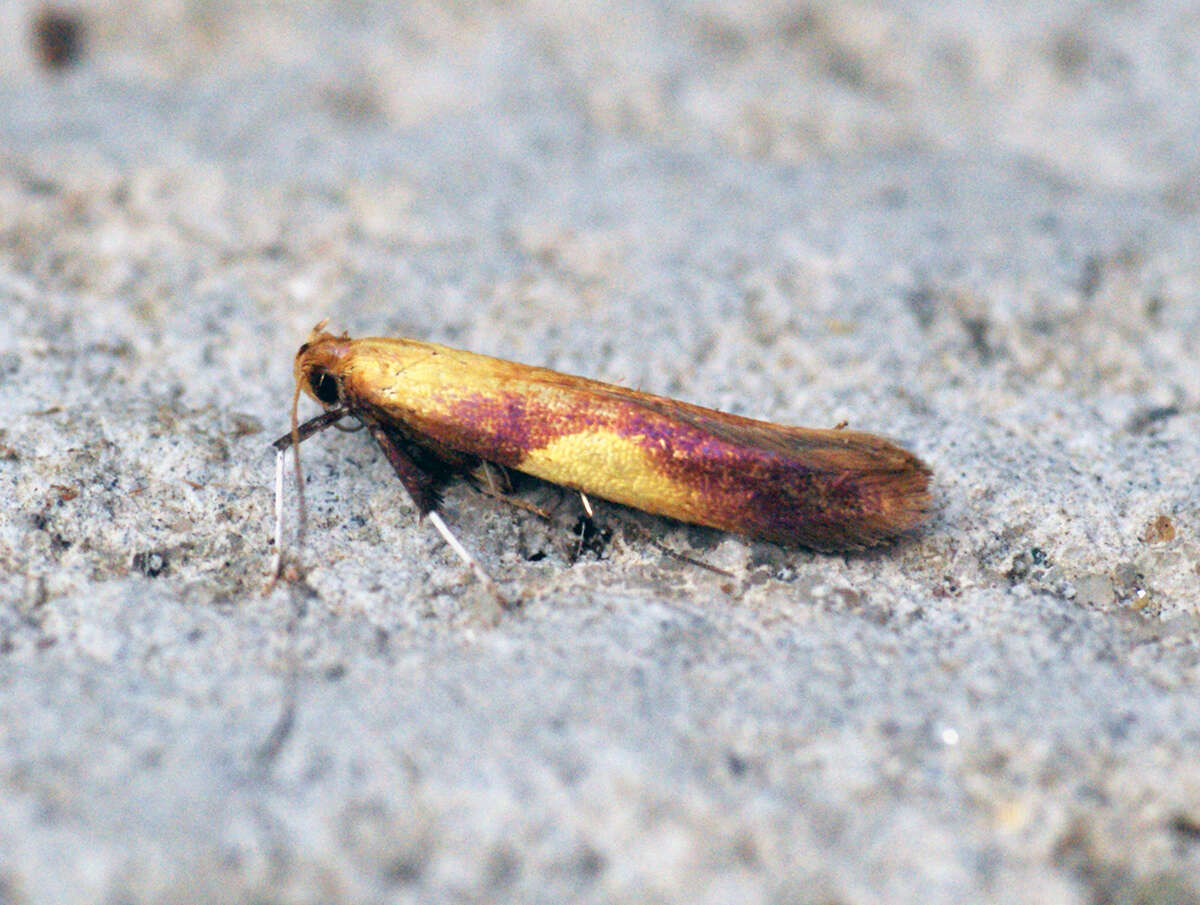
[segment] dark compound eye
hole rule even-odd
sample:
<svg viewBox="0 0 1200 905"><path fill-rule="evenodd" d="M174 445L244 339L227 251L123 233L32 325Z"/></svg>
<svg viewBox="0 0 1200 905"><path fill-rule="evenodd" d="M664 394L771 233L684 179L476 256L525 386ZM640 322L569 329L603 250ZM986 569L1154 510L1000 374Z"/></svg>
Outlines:
<svg viewBox="0 0 1200 905"><path fill-rule="evenodd" d="M313 393L322 403L331 404L339 402L339 391L336 381L330 373L324 370L315 370L310 376L309 380Z"/></svg>

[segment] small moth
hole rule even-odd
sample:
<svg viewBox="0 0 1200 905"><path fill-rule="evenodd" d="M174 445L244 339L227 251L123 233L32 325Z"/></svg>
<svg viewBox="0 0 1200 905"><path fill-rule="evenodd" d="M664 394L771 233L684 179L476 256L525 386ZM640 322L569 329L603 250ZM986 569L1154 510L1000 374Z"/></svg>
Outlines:
<svg viewBox="0 0 1200 905"><path fill-rule="evenodd" d="M415 504L491 590L496 587L437 515L441 489L450 478L493 465L522 472L571 489L655 514L752 537L829 552L861 549L890 541L926 518L931 470L913 454L881 437L851 430L790 427L738 416L614 385L412 339L334 336L320 323L295 355L292 430L278 439L276 554L278 571L282 524L282 467L284 451L293 447L299 472L298 443L346 418L369 430ZM295 411L301 391L320 403L326 412L298 425Z"/></svg>

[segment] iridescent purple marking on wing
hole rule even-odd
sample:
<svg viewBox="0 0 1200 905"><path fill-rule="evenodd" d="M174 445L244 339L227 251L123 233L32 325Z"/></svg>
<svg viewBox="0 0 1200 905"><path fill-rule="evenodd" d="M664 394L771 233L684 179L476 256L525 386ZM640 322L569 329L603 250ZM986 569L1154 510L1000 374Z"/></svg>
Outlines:
<svg viewBox="0 0 1200 905"><path fill-rule="evenodd" d="M776 539L812 542L834 530L842 533L845 520L878 511L878 491L858 480L853 472L818 471L797 456L721 438L685 422L635 416L622 421L622 434L639 439L665 473L694 489L708 501L709 520L743 532Z"/></svg>
<svg viewBox="0 0 1200 905"><path fill-rule="evenodd" d="M576 394L574 406L546 406L533 397L510 392L457 397L445 407L445 418L435 427L422 425L448 445L519 470L525 454L566 435L607 430L640 444L660 472L690 490L686 516L677 508L676 516L723 529L787 543L801 543L820 549L844 549L879 543L907 525L889 526L886 497L923 494L928 473L915 458L880 440L890 456L901 453L901 464L885 467L867 457L860 468L813 467L810 452L827 446L806 433L793 437L780 428L769 444L753 441L774 426L734 419L734 427L723 427L720 415L680 404L678 412L670 411L671 401L652 399L648 405L625 399ZM654 512L652 500L642 506Z"/></svg>

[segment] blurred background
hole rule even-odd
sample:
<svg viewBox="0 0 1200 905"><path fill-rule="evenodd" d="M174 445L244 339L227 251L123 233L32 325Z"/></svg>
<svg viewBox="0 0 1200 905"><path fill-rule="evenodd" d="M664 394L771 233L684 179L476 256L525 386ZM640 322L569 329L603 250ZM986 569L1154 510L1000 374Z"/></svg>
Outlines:
<svg viewBox="0 0 1200 905"><path fill-rule="evenodd" d="M90 87L126 88L131 113L140 99L143 117L106 123L138 131L145 163L203 155L205 134L216 148L239 142L247 155L269 146L284 154L335 154L338 133L404 131L471 113L482 125L505 110L551 111L566 100L589 129L682 147L718 147L737 156L795 163L829 155L917 149L974 150L981 144L1013 153L1070 181L1131 189L1179 189L1195 170L1197 9L1190 3L967 3L765 2L369 3L194 2L46 4L10 1L3 6L1 59L8 92L33 92L29 104L63 104ZM292 131L222 133L218 99L228 86L242 104L282 106L293 116ZM210 118L174 121L174 135L142 131L175 102L177 115L207 95L213 105ZM373 161L361 154L340 161L346 175L371 168ZM98 109L70 135L106 125ZM56 142L43 128L36 136L50 154ZM9 95L10 117L22 110Z"/></svg>
<svg viewBox="0 0 1200 905"><path fill-rule="evenodd" d="M1183 2L268 2L0 2L0 641L0 902L598 901L717 903L1189 903L1200 902L1199 601L1200 321L1200 6ZM310 527L306 583L262 593L271 547L270 440L286 428L295 349L324 317L352 334L409 335L609 380L779 422L856 427L895 436L933 465L938 504L927 530L884 554L830 558L646 518L649 535L727 571L728 578L684 565L637 541L572 561L552 527L460 488L447 494L447 518L494 575L529 601L523 613L499 621L475 599L458 562L417 519L367 440L329 433L305 445Z"/></svg>

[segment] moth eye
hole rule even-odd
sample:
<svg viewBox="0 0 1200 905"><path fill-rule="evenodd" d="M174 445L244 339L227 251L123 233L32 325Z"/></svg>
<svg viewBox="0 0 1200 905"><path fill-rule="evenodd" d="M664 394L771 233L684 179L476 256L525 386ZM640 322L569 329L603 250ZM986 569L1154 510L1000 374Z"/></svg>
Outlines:
<svg viewBox="0 0 1200 905"><path fill-rule="evenodd" d="M315 370L309 377L310 386L317 399L324 403L331 404L336 403L339 399L339 392L337 382L329 372L324 370Z"/></svg>

